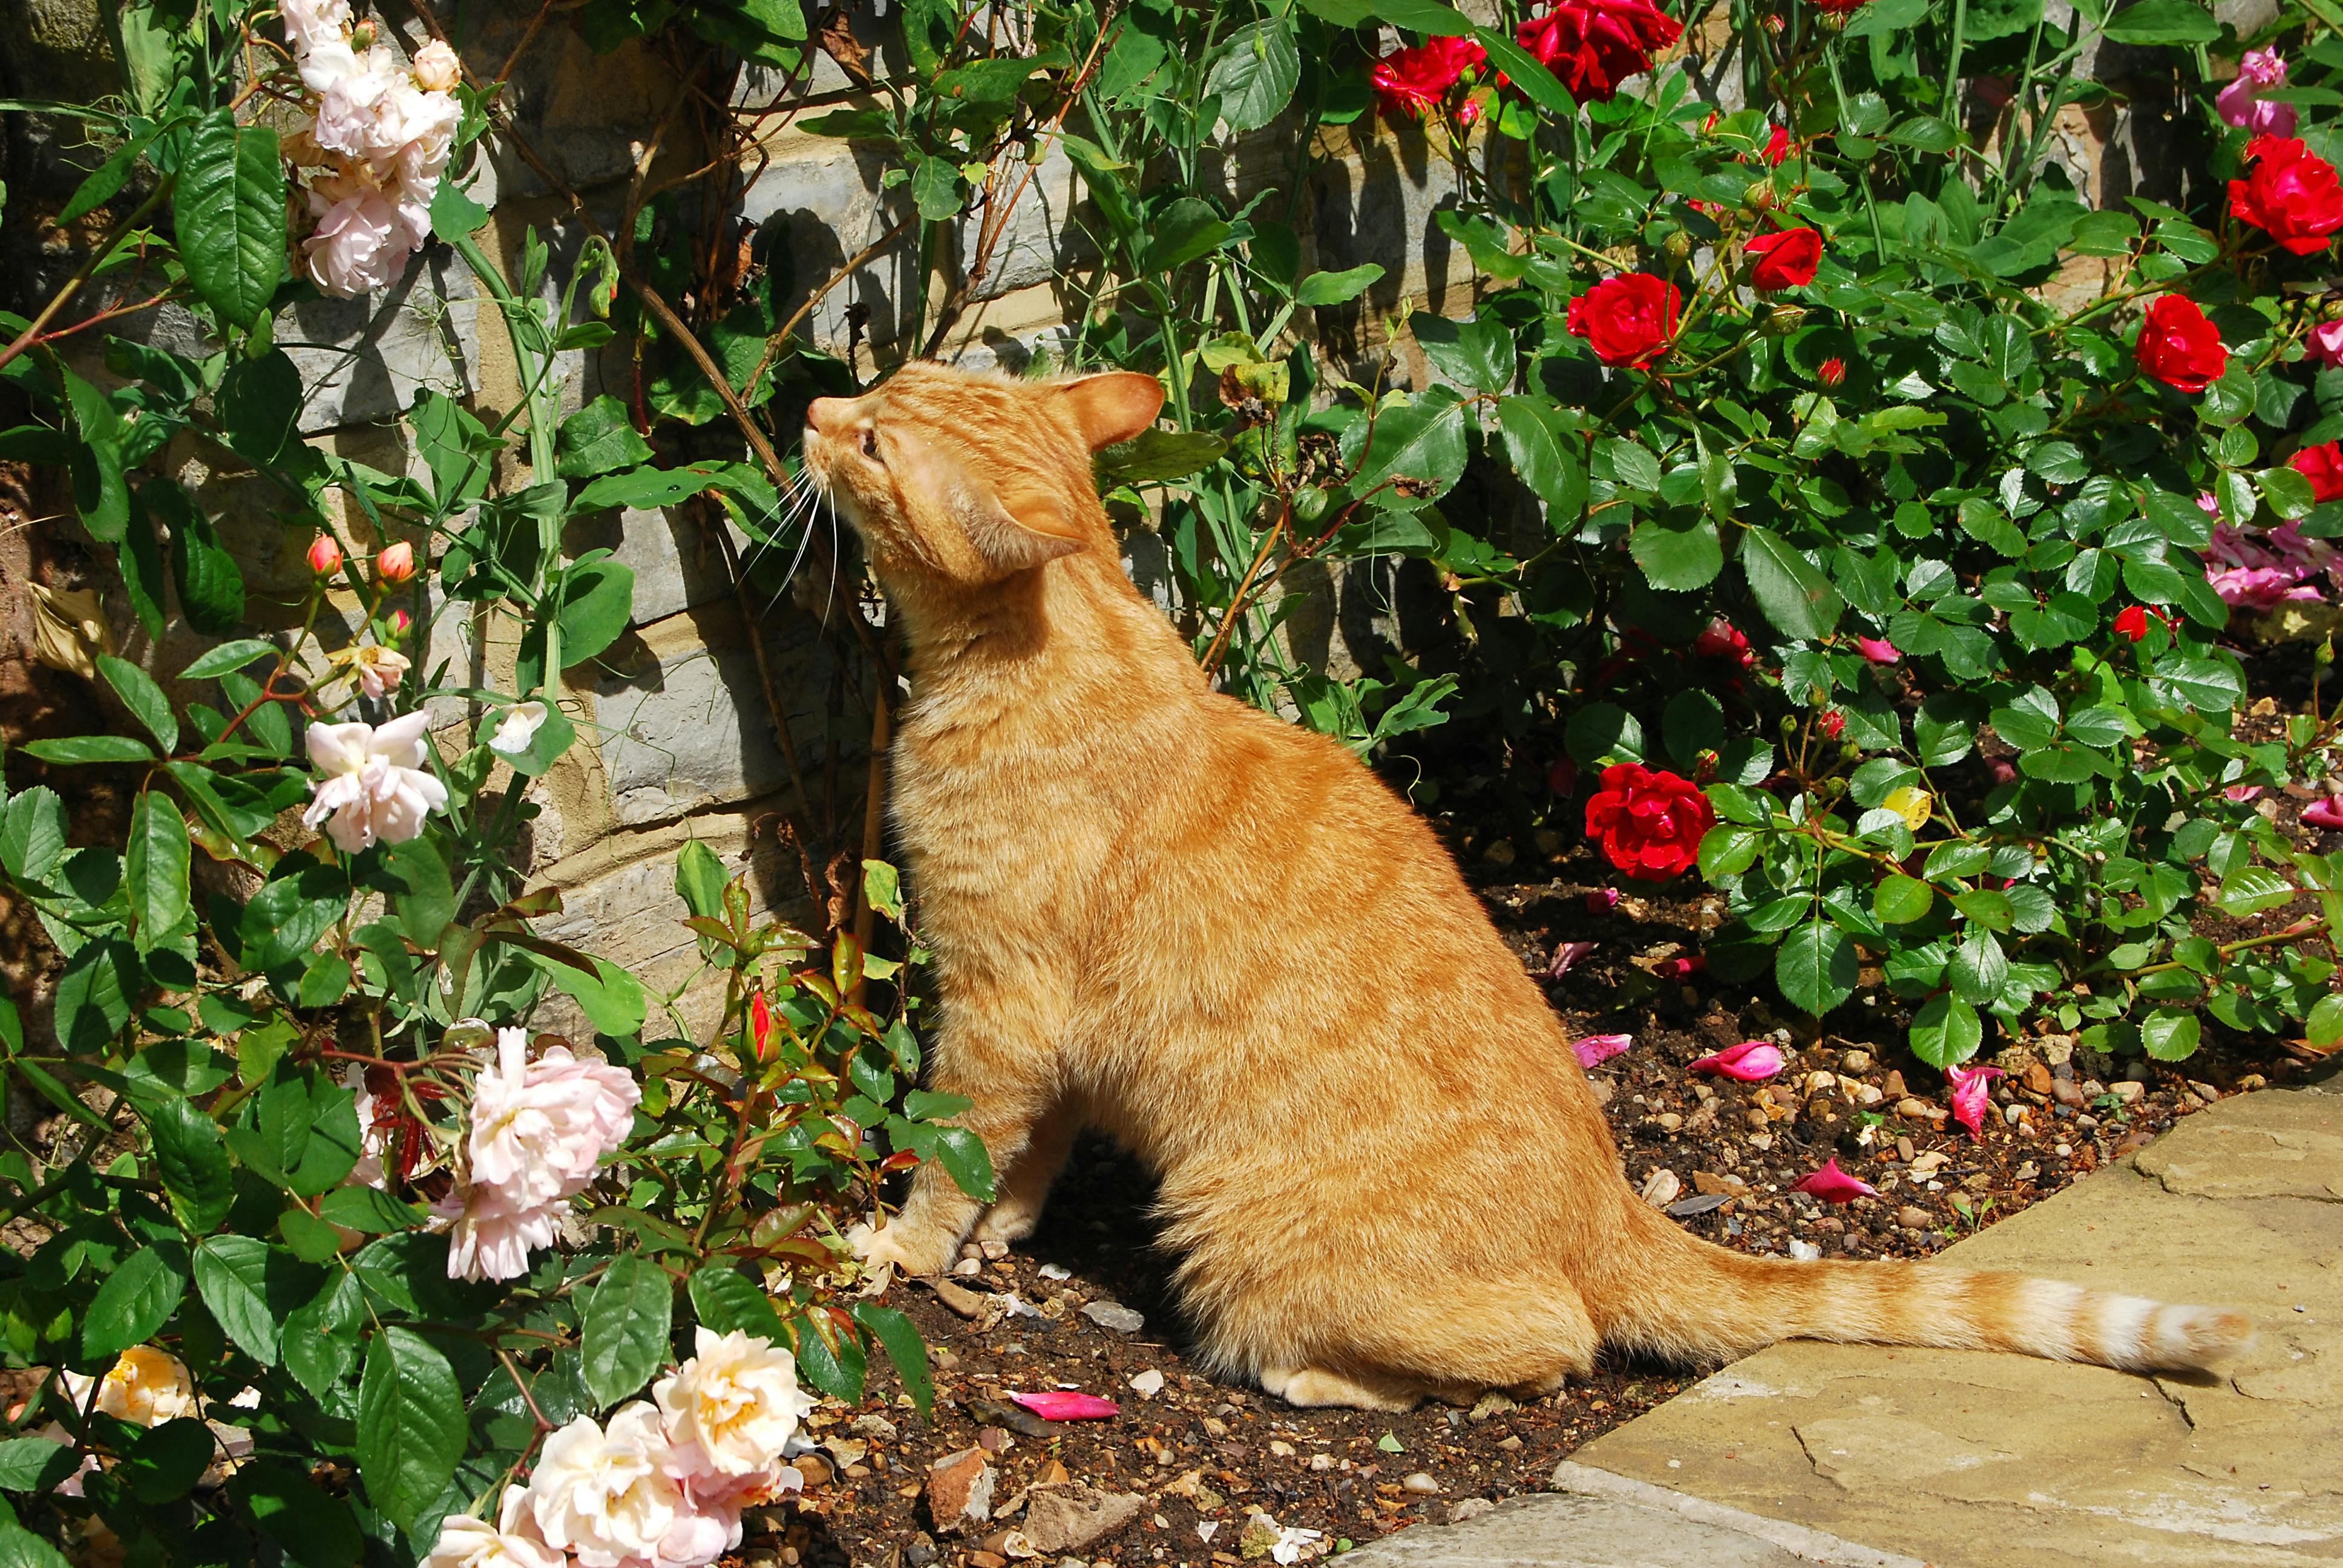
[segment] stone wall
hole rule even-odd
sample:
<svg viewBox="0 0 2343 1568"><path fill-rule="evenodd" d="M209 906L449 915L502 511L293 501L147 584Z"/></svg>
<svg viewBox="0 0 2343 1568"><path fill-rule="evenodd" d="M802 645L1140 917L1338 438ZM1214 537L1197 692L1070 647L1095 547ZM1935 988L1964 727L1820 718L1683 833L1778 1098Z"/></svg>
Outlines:
<svg viewBox="0 0 2343 1568"><path fill-rule="evenodd" d="M578 518L571 548L611 547L638 574L633 632L591 666L571 671L564 698L582 741L531 793L542 809L528 846L530 876L565 898L549 933L613 958L662 991L683 985L697 963L670 882L676 853L694 838L745 867L766 905L809 922L799 859L777 828L789 816L830 829L839 845L858 839L870 697L840 633L844 589L808 579L777 603L743 605L709 522L689 508ZM461 261L435 246L382 297L299 307L278 334L312 387L303 426L311 441L391 473L419 467L396 417L426 387L467 398L488 414L512 408L519 394L502 328ZM1291 198L1306 264L1335 268L1374 260L1386 269L1363 308L1321 316L1328 347L1354 366L1384 351L1371 324L1404 297L1453 313L1471 308L1471 266L1433 220L1456 192L1446 159L1418 127L1370 118L1327 134L1320 172ZM684 175L709 157L675 69L642 46L596 56L557 12L522 51L506 95L522 136L605 222L615 221L629 182ZM732 102L754 137L733 220L790 256L800 299L903 218L908 200L873 148L809 136L795 124L803 111L864 101L825 55L802 83L752 69L742 74ZM1054 151L1039 166L942 353L964 364L1019 368L1055 349L1081 299L1064 280L1087 259L1075 214L1081 192L1067 159ZM20 307L71 266L76 236L24 219L89 158L55 122L14 115L0 171L12 204L0 256ZM108 73L94 0L15 0L0 14L0 85L12 95L103 93ZM256 615L297 599L307 580L300 537L268 513L272 498L251 476L207 472L195 450L175 455L242 558ZM809 336L866 374L893 348L915 281L909 246L896 246L830 288L810 312ZM532 226L569 256L584 237L569 202L509 150L497 145L475 175L474 195L496 207L487 240L510 270ZM1365 574L1302 576L1329 604L1295 619L1311 656L1336 667L1380 665L1370 645L1393 634L1386 581ZM2130 193L2162 132L2150 105L2076 119L2067 157L2103 199ZM456 614L432 617L429 654L474 684L508 686L516 627ZM463 8L462 51L476 73L496 75L538 14L523 0L489 0ZM74 524L48 520L30 558L0 556L0 575L106 583L107 568L75 547ZM1242 195L1284 178L1275 128L1235 147L1212 176ZM576 354L565 365L568 404L627 386L628 366ZM1700 76L1737 98L1730 33L1708 31L1688 40ZM125 650L162 670L185 663L180 649L146 648L115 586L107 603ZM884 15L854 8L875 71L907 75ZM759 641L801 768L802 795L779 743L757 667ZM950 289L978 246L972 219L940 256L937 289ZM163 312L146 329L174 347L196 347L190 319ZM1400 344L1402 380L1421 377L1421 357ZM450 703L441 721L468 733L470 717ZM367 542L362 518L343 518L353 543ZM2104 75L2127 68L2112 58L2090 62Z"/></svg>

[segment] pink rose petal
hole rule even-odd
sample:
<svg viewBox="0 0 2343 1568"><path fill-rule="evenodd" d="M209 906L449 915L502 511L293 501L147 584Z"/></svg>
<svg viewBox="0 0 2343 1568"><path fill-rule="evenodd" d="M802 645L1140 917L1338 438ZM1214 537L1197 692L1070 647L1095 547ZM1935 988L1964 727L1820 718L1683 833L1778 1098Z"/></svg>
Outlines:
<svg viewBox="0 0 2343 1568"><path fill-rule="evenodd" d="M1893 664L1900 661L1901 654L1893 643L1884 638L1858 637L1855 639L1863 656L1871 662L1882 664Z"/></svg>
<svg viewBox="0 0 2343 1568"><path fill-rule="evenodd" d="M1785 1065L1785 1056L1777 1046L1765 1040L1749 1040L1691 1062L1689 1070L1730 1078L1742 1082L1762 1082L1778 1074Z"/></svg>
<svg viewBox="0 0 2343 1568"><path fill-rule="evenodd" d="M1793 1190L1808 1193L1833 1204L1843 1204L1859 1197L1878 1195L1876 1190L1868 1183L1840 1170L1834 1156L1820 1169L1795 1182Z"/></svg>
<svg viewBox="0 0 2343 1568"><path fill-rule="evenodd" d="M1621 1033L1584 1037L1573 1042L1573 1050L1583 1068L1590 1070L1631 1048L1633 1041L1632 1035Z"/></svg>
<svg viewBox="0 0 2343 1568"><path fill-rule="evenodd" d="M1617 889L1605 888L1588 892L1585 896L1585 907L1590 913L1599 915L1606 914L1612 911L1620 901L1621 895Z"/></svg>
<svg viewBox="0 0 2343 1568"><path fill-rule="evenodd" d="M2229 800L2241 803L2250 801L2259 797L2263 791L2260 786L2239 784L2227 787L2224 791L2225 797Z"/></svg>
<svg viewBox="0 0 2343 1568"><path fill-rule="evenodd" d="M1705 957L1699 955L1672 957L1655 965L1653 972L1659 978L1664 980L1680 980L1706 969Z"/></svg>
<svg viewBox="0 0 2343 1568"><path fill-rule="evenodd" d="M1946 1078L1952 1088L1952 1114L1956 1121L1970 1130L1973 1138L1981 1141L1983 1121L1989 1101L1989 1087L1992 1080L2004 1075L2001 1069L1988 1065L1967 1069L1956 1066L1946 1069Z"/></svg>
<svg viewBox="0 0 2343 1568"><path fill-rule="evenodd" d="M1074 1392L1045 1392L1037 1393L1010 1392L1008 1399L1047 1421L1091 1420L1110 1418L1119 1414L1119 1406L1113 1402L1094 1395Z"/></svg>
<svg viewBox="0 0 2343 1568"><path fill-rule="evenodd" d="M2343 829L2343 805L2332 797L2314 804L2302 811L2300 819L2303 823L2324 828Z"/></svg>
<svg viewBox="0 0 2343 1568"><path fill-rule="evenodd" d="M1558 979L1567 974L1580 960L1597 948L1599 944L1593 941L1570 941L1558 946L1549 965L1548 977Z"/></svg>

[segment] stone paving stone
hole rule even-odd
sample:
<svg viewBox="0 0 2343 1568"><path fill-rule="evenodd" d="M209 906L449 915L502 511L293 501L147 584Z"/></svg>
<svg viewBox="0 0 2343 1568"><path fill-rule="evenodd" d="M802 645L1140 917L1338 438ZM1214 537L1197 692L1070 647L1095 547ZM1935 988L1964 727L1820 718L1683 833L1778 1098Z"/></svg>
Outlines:
<svg viewBox="0 0 2343 1568"><path fill-rule="evenodd" d="M1946 1259L1971 1266L2015 1269L2120 1292L2246 1310L2260 1330L2257 1347L2225 1376L2154 1378L1980 1352L1785 1343L1745 1359L1575 1453L1578 1463L1924 1558L1937 1568L2041 1568L2078 1563L2269 1568L2343 1560L2343 1094L2331 1076L2323 1086L2244 1095L2190 1119L2138 1155L1947 1251Z"/></svg>

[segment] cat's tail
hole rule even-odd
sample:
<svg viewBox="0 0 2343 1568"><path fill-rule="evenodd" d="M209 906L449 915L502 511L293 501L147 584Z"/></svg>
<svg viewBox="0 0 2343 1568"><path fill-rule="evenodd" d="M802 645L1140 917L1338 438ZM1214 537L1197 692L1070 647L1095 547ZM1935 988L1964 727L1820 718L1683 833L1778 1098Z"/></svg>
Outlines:
<svg viewBox="0 0 2343 1568"><path fill-rule="evenodd" d="M2167 1303L2013 1273L1972 1271L1936 1263L1791 1261L1752 1256L1702 1242L1638 1202L1643 1211L1632 1223L1659 1255L1603 1327L1606 1342L1675 1359L1708 1361L1738 1355L1785 1338L2007 1352L2141 1372L2206 1369L2241 1355L2253 1342L2253 1324L2238 1312Z"/></svg>

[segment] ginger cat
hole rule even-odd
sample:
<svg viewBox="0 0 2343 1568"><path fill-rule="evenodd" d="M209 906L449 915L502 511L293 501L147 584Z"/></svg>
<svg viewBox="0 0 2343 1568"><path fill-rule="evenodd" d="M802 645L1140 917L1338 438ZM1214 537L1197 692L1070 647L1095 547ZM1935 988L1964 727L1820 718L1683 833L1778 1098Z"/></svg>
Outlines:
<svg viewBox="0 0 2343 1568"><path fill-rule="evenodd" d="M1536 1396L1590 1369L1604 1344L1703 1362L1789 1338L1999 1349L2134 1369L2199 1367L2242 1349L2252 1331L2241 1316L1931 1264L1777 1261L1698 1241L1627 1187L1607 1126L1558 1021L1425 824L1342 747L1212 690L1179 635L1128 580L1092 479L1091 452L1149 427L1163 397L1155 379L1129 372L1032 383L914 363L863 397L816 401L804 436L808 467L857 531L909 637L910 695L892 746L890 802L935 958L942 1011L931 1053L933 1088L964 1095L1001 1181L989 1212L925 1166L898 1217L854 1238L867 1261L934 1276L965 1240L1027 1237L1079 1128L1101 1128L1155 1170L1179 1288L1211 1368L1300 1404L1403 1410L1427 1395L1463 1401L1490 1387Z"/></svg>

